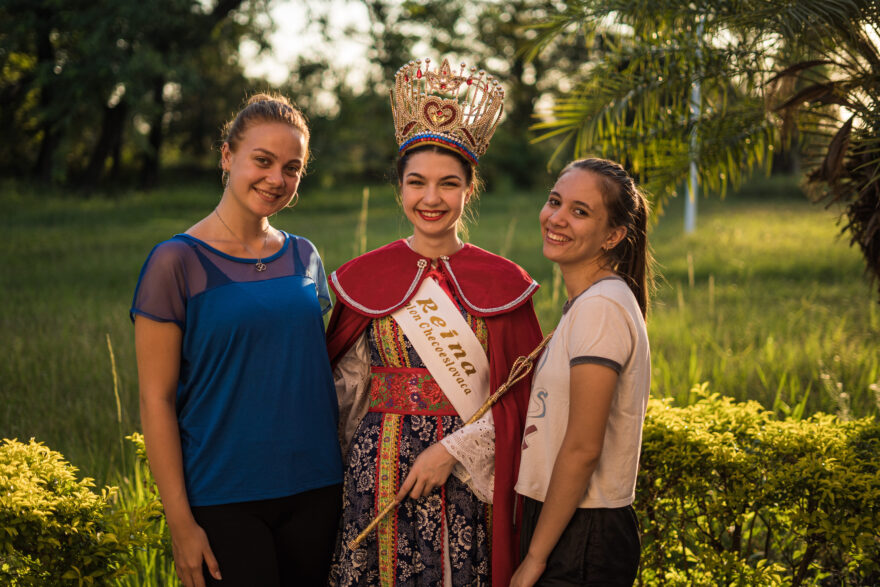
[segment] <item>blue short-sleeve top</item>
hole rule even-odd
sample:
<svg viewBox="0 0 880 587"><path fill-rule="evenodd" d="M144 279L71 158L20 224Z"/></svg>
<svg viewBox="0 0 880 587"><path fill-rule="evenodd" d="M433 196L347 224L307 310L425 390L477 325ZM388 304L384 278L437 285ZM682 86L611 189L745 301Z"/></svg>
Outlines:
<svg viewBox="0 0 880 587"><path fill-rule="evenodd" d="M232 257L191 236L182 233L154 247L141 272L130 313L133 321L137 316L178 325L183 333L179 382L176 394L176 408L180 432L186 489L191 505L204 506L283 497L342 482L342 465L337 433L338 407L325 343L323 315L331 305L323 264L313 244L306 239L286 233L282 250L263 260L268 269L256 272L255 260Z"/></svg>

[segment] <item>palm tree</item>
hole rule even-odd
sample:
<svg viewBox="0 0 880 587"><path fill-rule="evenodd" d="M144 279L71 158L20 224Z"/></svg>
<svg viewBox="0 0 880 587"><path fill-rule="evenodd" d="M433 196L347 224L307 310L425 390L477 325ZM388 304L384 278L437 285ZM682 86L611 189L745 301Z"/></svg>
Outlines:
<svg viewBox="0 0 880 587"><path fill-rule="evenodd" d="M548 119L535 125L540 139L561 138L556 154L571 151L575 157L588 153L619 159L638 175L661 205L686 178L691 155L698 160L700 184L723 193L729 184L735 186L757 168L770 169L773 152L796 136L802 144L810 194L818 201L845 205L843 230L862 251L870 278L880 278L880 63L880 0L695 0L686 4L678 0L570 0L559 15L534 27L539 32L534 53L574 31L584 34L589 52L584 81L556 102ZM694 81L702 85L702 103L698 117L690 116L688 98ZM691 133L697 133L696 152L689 150Z"/></svg>

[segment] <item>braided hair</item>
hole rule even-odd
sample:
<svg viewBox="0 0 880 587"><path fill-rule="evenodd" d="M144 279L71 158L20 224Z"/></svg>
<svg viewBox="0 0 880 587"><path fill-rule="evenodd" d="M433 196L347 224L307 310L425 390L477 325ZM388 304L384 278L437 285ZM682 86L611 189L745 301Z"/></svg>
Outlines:
<svg viewBox="0 0 880 587"><path fill-rule="evenodd" d="M606 259L610 268L624 279L632 291L644 316L646 316L652 279L653 258L647 240L647 220L649 212L649 202L623 167L616 162L599 158L586 158L570 162L560 173L560 177L571 170L578 169L596 174L600 179L599 183L605 205L608 211L608 222L611 227L626 227L626 236L613 248L606 252Z"/></svg>

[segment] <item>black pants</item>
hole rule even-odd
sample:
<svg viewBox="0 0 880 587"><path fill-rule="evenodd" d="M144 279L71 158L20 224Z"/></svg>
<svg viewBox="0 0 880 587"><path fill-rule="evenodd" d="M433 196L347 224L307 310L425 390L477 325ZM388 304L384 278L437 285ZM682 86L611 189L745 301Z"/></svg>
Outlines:
<svg viewBox="0 0 880 587"><path fill-rule="evenodd" d="M204 567L206 585L229 587L322 586L326 585L341 509L341 485L334 485L282 498L212 506L192 507L193 516L207 534L211 548L219 564L222 581L215 581Z"/></svg>
<svg viewBox="0 0 880 587"><path fill-rule="evenodd" d="M582 585L597 586L631 586L636 579L640 554L640 542L637 518L631 505L620 508L577 509L574 515L548 558L547 566L536 585L546 587ZM521 558L525 557L544 503L525 497L520 547Z"/></svg>

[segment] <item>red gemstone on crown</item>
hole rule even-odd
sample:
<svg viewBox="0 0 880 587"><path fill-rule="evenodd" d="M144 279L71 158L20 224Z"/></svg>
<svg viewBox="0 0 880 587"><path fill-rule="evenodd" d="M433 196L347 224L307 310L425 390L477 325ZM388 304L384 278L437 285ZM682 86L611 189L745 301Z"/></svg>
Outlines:
<svg viewBox="0 0 880 587"><path fill-rule="evenodd" d="M422 75L422 73L420 69L417 72L417 76L415 76L419 79L421 79Z"/></svg>

